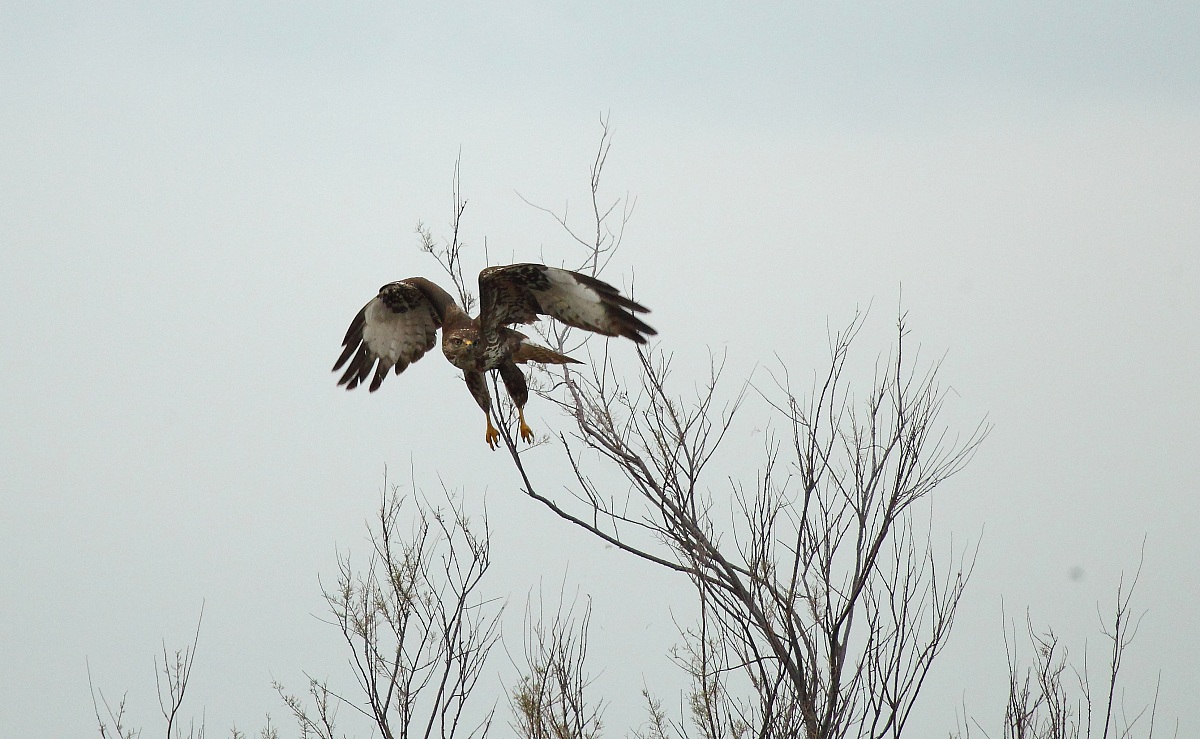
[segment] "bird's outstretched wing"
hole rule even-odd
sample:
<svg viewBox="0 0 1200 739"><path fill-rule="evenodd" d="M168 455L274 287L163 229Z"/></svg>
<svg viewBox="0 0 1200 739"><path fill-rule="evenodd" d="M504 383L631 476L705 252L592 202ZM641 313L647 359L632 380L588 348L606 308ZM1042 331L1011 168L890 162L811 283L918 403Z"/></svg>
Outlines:
<svg viewBox="0 0 1200 739"><path fill-rule="evenodd" d="M570 326L610 336L623 336L640 344L646 342L646 336L657 333L634 314L649 312L647 308L624 296L613 286L596 278L570 271L539 264L526 263L486 268L479 274L479 290L481 309L479 320L483 331L493 331L501 326L518 323L532 323L541 315L548 315Z"/></svg>
<svg viewBox="0 0 1200 739"><path fill-rule="evenodd" d="M444 320L447 301L453 303L452 298L437 286L421 277L385 284L376 296L363 307L351 322L343 342L344 350L332 369L336 371L349 362L338 383L350 390L364 382L374 368L374 375L369 390L376 391L392 368L398 375L437 344L437 332Z"/></svg>

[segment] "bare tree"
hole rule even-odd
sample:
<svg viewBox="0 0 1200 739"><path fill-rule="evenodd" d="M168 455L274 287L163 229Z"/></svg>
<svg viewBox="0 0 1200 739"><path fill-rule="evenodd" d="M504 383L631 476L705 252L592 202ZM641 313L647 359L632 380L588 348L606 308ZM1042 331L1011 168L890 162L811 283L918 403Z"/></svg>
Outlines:
<svg viewBox="0 0 1200 739"><path fill-rule="evenodd" d="M163 640L161 657L155 660L155 677L157 697L161 713L165 722L164 736L168 739L180 739L184 737L180 712L188 687L195 658L204 609L202 604L192 643L183 649L169 653ZM132 739L141 735L141 729L130 726L126 717L126 696L122 695L116 706L112 706L101 690L94 686L89 665L87 671L95 716L102 739ZM205 735L205 724L202 717L198 726L194 718L189 720L186 738L191 739L202 739Z"/></svg>
<svg viewBox="0 0 1200 739"><path fill-rule="evenodd" d="M916 527L913 506L966 464L988 430L982 424L964 439L951 435L937 424L945 394L937 381L937 365L917 371L906 355L907 328L901 316L891 356L877 365L873 386L856 405L845 377L846 362L863 320L858 314L845 329L831 336L831 366L809 396L794 393L784 367L770 389L758 391L789 434L768 439L759 476L752 485L734 482L728 492L735 505L721 516L709 467L750 387L748 382L722 403L717 392L724 362L714 359L705 387L688 400L673 394L671 356L659 349L639 351L640 377L628 383L605 352L592 353L591 369L579 374L568 369L540 387L572 418L574 430L557 438L575 479L566 496L544 494L536 473L527 469L504 406L493 409L525 493L565 519L631 555L688 576L696 588L700 605L699 625L686 631L680 662L694 677L691 717L702 736L805 736L811 739L849 736L900 736L934 658L944 646L974 560L968 549L936 557L928 535ZM603 120L603 137L591 171L592 227L586 239L568 223L568 210L548 211L587 250L580 266L599 272L617 247L630 209L604 203L598 193L612 133ZM618 473L633 496L622 500L609 491L613 472ZM546 336L557 349L568 351L569 329ZM452 277L458 253L441 253ZM742 681L736 689L729 686L734 673ZM619 211L621 225L608 226Z"/></svg>
<svg viewBox="0 0 1200 739"><path fill-rule="evenodd" d="M628 381L605 350L590 352L591 368L579 373L568 367L543 374L534 389L563 408L573 427L556 438L575 479L565 495L544 492L561 486L527 467L513 432L512 408L500 400L492 410L526 494L563 519L635 557L687 576L696 588L699 616L673 654L694 683L681 720L672 720L647 689L648 721L639 736L657 739L694 730L704 737L900 737L934 661L945 645L976 558L973 547L936 548L918 503L967 464L990 428L982 422L965 435L953 434L938 422L946 395L938 380L939 363L922 365L911 358L908 325L900 313L893 345L876 362L871 385L852 386L847 370L851 349L866 318L860 313L830 337L830 362L808 392L795 391L783 361L765 389L747 382L724 396L718 392L724 361L714 357L706 384L688 399L674 393L671 354L659 348L638 351L640 375ZM1028 630L1036 656L1023 675L1010 648L1010 688L1004 737L1131 737L1143 729L1152 736L1157 702L1130 714L1116 688L1122 657L1138 628L1128 608L1137 577L1128 589L1119 588L1112 621L1103 628L1111 649L1102 696L1095 694L1086 669L1070 668L1082 697L1070 699L1067 654L1054 633ZM604 199L599 192L612 142L612 130L603 118L601 139L590 171L589 225L576 227L566 204L559 211L525 201L550 216L585 253L571 267L596 275L608 265L622 241L633 206L629 198ZM750 389L762 397L783 433L767 435L761 466L753 483L725 479L710 469ZM423 244L452 276L465 303L471 292L462 280L460 222L464 208L455 171L453 236L441 247L422 229ZM569 352L571 329L557 326L542 334L555 350Z"/></svg>
<svg viewBox="0 0 1200 739"><path fill-rule="evenodd" d="M452 235L441 244L431 230L422 222L418 222L415 231L421 240L421 249L433 256L451 279L456 288L462 309L469 313L475 305L475 298L468 285L463 270L463 250L469 247L463 239L461 231L463 215L466 209L467 201L463 198L461 188L461 155L455 162L451 186L452 206L452 216L449 224Z"/></svg>
<svg viewBox="0 0 1200 739"><path fill-rule="evenodd" d="M934 658L945 644L973 562L971 552L951 553L949 565L936 558L928 537L915 525L913 505L965 464L985 433L982 427L965 440L948 439L935 422L943 399L934 368L919 376L904 364L905 326L900 322L894 358L880 366L871 392L855 413L842 379L850 345L861 323L833 336L831 369L809 398L801 400L789 389L785 375L776 385L782 399L767 398L790 427L790 439L769 438L762 468L753 486L732 483L732 525L721 525L707 467L727 434L744 395L742 391L717 412L718 363L702 391L688 402L670 394L670 358L654 352L641 354L642 376L638 387L625 386L605 360L588 376L565 374L566 407L576 422L576 431L559 439L575 475L574 499L560 502L540 493L514 442L508 446L527 493L566 519L632 555L687 575L696 587L700 605L699 626L686 632L681 662L694 678L692 716L703 737L736 736L748 731L758 736L900 736ZM641 506L606 495L591 467L598 462L620 472ZM737 672L749 691L730 691L730 674ZM791 472L780 474L785 453Z"/></svg>
<svg viewBox="0 0 1200 739"><path fill-rule="evenodd" d="M490 538L485 517L479 525L470 520L448 491L443 508L420 499L411 502L386 481L374 523L368 523L373 548L364 570L354 568L349 554L340 555L336 586L323 592L333 618L348 648L358 691L351 698L332 691L327 682L310 676L306 699L289 692L278 681L273 685L298 724L302 739L336 739L338 710L344 705L361 714L384 739L484 737L491 725L495 702L481 710L483 717L472 725L464 711L478 684L491 649L499 638L500 603L480 597L479 586L490 566ZM199 635L199 621L191 645L170 655L165 644L155 674L166 739L204 739L205 722L190 721L185 735L179 713L191 678ZM92 699L101 739L134 739L142 734L127 719L125 695L113 706L98 688L92 687ZM277 739L278 733L268 717L258 739ZM235 726L230 730L232 739L247 736Z"/></svg>
<svg viewBox="0 0 1200 739"><path fill-rule="evenodd" d="M1159 692L1157 683L1151 701L1127 710L1120 674L1125 654L1135 638L1145 613L1133 613L1132 601L1144 562L1144 554L1128 586L1123 573L1119 580L1114 604L1106 617L1100 613L1100 630L1106 643L1107 658L1098 679L1090 670L1088 649L1085 642L1081 662L1073 662L1066 648L1053 630L1037 631L1027 613L1025 630L1032 650L1032 658L1026 665L1017 654L1015 626L1010 625L1004 635L1009 671L1008 693L1001 732L1003 739L1131 739L1138 737L1153 738L1155 734ZM954 738L971 739L972 728L985 738L989 736L976 719L960 724ZM1173 735L1179 735L1177 722Z"/></svg>
<svg viewBox="0 0 1200 739"><path fill-rule="evenodd" d="M347 704L368 718L384 739L483 737L490 728L494 707L474 726L468 726L463 712L482 674L488 655L499 637L500 605L479 595L479 586L490 566L490 539L486 521L475 525L447 492L445 509L422 501L410 507L397 487L386 486L374 524L370 527L373 551L364 570L356 570L348 553L339 557L340 573L335 587L324 592L334 621L351 653L351 663L363 704L332 692L326 683L310 677L309 693L314 705L309 709L302 699L275 686L301 727L303 737L334 739L337 707ZM414 520L409 534L399 530L410 520Z"/></svg>
<svg viewBox="0 0 1200 739"><path fill-rule="evenodd" d="M514 716L512 727L520 737L527 739L594 739L599 736L602 725L603 701L592 702L586 692L592 681L585 666L591 613L590 602L585 605L581 616L575 616L575 603L564 604L562 589L552 617L546 613L544 599L539 595L536 614L531 602L526 609L524 650L525 666L519 679L510 691L510 705Z"/></svg>
<svg viewBox="0 0 1200 739"><path fill-rule="evenodd" d="M128 725L126 717L126 709L127 693L123 695L114 707L103 694L102 689L96 688L92 680L90 665L88 665L87 670L90 691L99 732L102 739L133 739L141 734L140 729L134 729ZM101 712L101 704L105 710Z"/></svg>

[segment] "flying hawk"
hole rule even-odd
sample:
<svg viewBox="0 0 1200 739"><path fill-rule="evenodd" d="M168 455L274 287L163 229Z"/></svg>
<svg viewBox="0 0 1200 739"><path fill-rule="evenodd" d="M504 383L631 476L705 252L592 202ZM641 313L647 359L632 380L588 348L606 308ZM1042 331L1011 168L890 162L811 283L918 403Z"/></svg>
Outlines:
<svg viewBox="0 0 1200 739"><path fill-rule="evenodd" d="M529 341L526 336L508 326L535 322L542 315L548 315L568 325L608 336L623 336L641 345L656 332L634 314L648 312L647 308L620 294L616 287L590 276L537 263L489 267L478 275L480 315L471 319L447 292L427 279L416 277L386 284L355 316L345 336L342 353L333 367L334 372L347 365L338 383L351 391L375 371L368 388L374 393L392 368L398 375L436 345L436 329L442 329L442 351L448 360L463 371L466 384L486 417L486 442L495 450L500 435L492 424L486 372L498 369L506 389L518 410L522 440L532 441L533 435L522 413L528 398L527 382L517 363L568 364L580 361Z"/></svg>

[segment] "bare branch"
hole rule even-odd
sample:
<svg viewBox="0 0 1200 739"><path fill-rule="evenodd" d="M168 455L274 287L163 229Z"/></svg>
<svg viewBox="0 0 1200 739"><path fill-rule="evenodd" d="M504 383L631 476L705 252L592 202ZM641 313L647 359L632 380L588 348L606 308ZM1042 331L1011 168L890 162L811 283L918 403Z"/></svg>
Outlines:
<svg viewBox="0 0 1200 739"><path fill-rule="evenodd" d="M481 677L489 653L499 637L500 606L479 596L479 587L490 566L490 537L486 517L479 524L468 518L449 492L444 490L446 507L435 507L419 496L411 501L386 482L375 521L369 528L373 549L365 570L354 567L349 554L339 556L339 576L335 587L324 590L332 618L350 652L350 662L363 702L359 705L330 690L326 684L310 678L309 695L315 707L310 711L302 700L275 686L306 735L333 739L337 706L346 704L369 718L383 738L486 736L494 707L474 727L463 726L464 710ZM400 522L411 506L415 517L408 534L400 532Z"/></svg>
<svg viewBox="0 0 1200 739"><path fill-rule="evenodd" d="M422 250L432 255L453 282L461 305L468 313L475 307L476 299L463 272L462 251L468 247L461 237L462 217L468 202L462 197L461 186L461 151L455 162L452 181L452 217L450 223L451 237L440 245L429 228L419 221L415 230L420 238Z"/></svg>
<svg viewBox="0 0 1200 739"><path fill-rule="evenodd" d="M527 739L563 738L592 739L599 736L602 725L603 701L592 702L586 693L593 680L586 671L587 645L591 614L590 601L585 605L580 616L575 615L576 600L565 604L564 582L553 617L547 619L544 597L539 593L536 614L532 602L526 606L524 658L526 666L517 684L511 688L509 700L515 719L512 727L518 735Z"/></svg>

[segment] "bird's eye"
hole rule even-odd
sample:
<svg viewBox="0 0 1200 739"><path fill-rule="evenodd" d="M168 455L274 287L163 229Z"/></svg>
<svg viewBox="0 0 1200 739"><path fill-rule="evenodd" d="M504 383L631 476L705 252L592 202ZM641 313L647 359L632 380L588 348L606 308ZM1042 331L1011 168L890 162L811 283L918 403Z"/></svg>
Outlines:
<svg viewBox="0 0 1200 739"><path fill-rule="evenodd" d="M452 344L457 346L462 344L462 339L459 337L454 337L450 340Z"/></svg>

